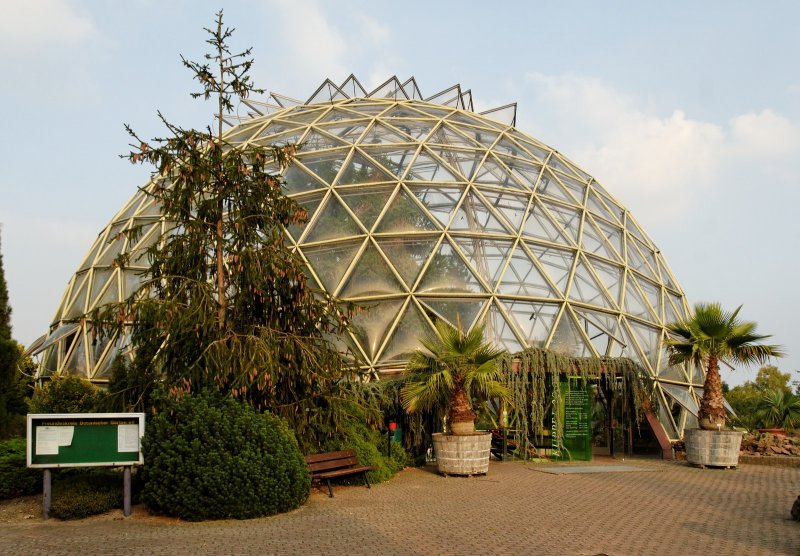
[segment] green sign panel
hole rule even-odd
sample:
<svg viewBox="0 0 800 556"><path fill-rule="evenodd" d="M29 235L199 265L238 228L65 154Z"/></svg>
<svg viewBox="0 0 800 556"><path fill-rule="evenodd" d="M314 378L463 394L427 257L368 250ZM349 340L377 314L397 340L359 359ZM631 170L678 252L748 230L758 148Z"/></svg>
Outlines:
<svg viewBox="0 0 800 556"><path fill-rule="evenodd" d="M570 379L559 383L557 392L560 397L560 409L558 417L553 419L554 425L558 422L557 434L553 436L553 446L554 454L558 459L591 461L592 457L591 430L591 409L589 391L589 385L583 380Z"/></svg>
<svg viewBox="0 0 800 556"><path fill-rule="evenodd" d="M103 414L92 413L88 414L29 414L27 421L27 467L42 468L93 466L125 466L142 464L141 443L145 420L143 413L125 413Z"/></svg>

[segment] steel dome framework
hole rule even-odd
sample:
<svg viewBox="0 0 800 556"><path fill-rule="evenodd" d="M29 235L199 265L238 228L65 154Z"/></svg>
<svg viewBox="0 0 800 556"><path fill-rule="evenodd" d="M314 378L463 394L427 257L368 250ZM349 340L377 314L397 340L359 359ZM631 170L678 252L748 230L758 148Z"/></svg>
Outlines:
<svg viewBox="0 0 800 556"><path fill-rule="evenodd" d="M437 318L469 327L483 321L489 338L512 353L534 345L573 355L627 356L639 362L651 373L660 402L660 420L671 438L681 437L684 428L693 426L703 383L703 370L669 365L664 343L665 325L689 314L685 297L661 254L628 211L591 176L555 150L515 128L516 104L476 114L470 92L455 86L424 100L413 78L402 83L393 77L369 94L353 75L340 85L325 81L305 103L273 93L268 102L245 101L243 117L231 118L224 138L234 146L302 143L302 150L284 175L286 192L309 210L308 224L287 230L287 240L305 262L310 280L323 290L366 307L355 319L353 336L340 340L357 353L365 371L375 376L400 369ZM124 339L93 341L90 324L83 316L99 305L124 299L136 290L145 267L144 252L167 228L155 200L139 190L101 232L68 285L46 338L37 346L43 374L73 373L103 383ZM140 225L144 229L135 245L121 232ZM129 254L124 272L114 264L120 253Z"/></svg>

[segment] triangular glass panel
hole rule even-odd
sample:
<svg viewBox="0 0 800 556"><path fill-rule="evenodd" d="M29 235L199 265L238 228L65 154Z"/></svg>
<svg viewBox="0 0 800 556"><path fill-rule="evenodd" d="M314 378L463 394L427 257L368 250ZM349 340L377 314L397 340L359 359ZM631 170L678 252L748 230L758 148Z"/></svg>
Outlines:
<svg viewBox="0 0 800 556"><path fill-rule="evenodd" d="M417 293L428 293L432 294L443 293L486 293L483 287L473 273L463 261L457 251L445 240L433 255L416 289Z"/></svg>
<svg viewBox="0 0 800 556"><path fill-rule="evenodd" d="M674 399L691 413L696 416L699 409L698 403L690 393L688 386L681 386L672 384L662 383L660 384L665 393Z"/></svg>
<svg viewBox="0 0 800 556"><path fill-rule="evenodd" d="M117 273L116 269L93 269L92 283L91 300L88 306L88 311L106 303L119 301L117 289ZM107 288L111 280L111 287ZM110 288L111 294L107 293Z"/></svg>
<svg viewBox="0 0 800 556"><path fill-rule="evenodd" d="M163 212L160 206L161 205L154 200L156 199L150 199L152 200L145 201L138 211L137 217L146 217L150 216L155 217L161 217Z"/></svg>
<svg viewBox="0 0 800 556"><path fill-rule="evenodd" d="M506 132L539 162L542 163L550 156L551 152L550 148L538 141L524 134L516 129L511 129Z"/></svg>
<svg viewBox="0 0 800 556"><path fill-rule="evenodd" d="M634 236L641 241L645 242L647 241L644 234L633 220L633 218L629 213L625 221L625 226L628 231Z"/></svg>
<svg viewBox="0 0 800 556"><path fill-rule="evenodd" d="M538 183L541 170L541 166L531 163L517 160L507 162L507 166L519 183L523 184L527 188L531 190L536 189Z"/></svg>
<svg viewBox="0 0 800 556"><path fill-rule="evenodd" d="M85 340L83 332L79 332L78 337L74 344L66 362L62 367L62 372L82 378L88 378L88 374L87 357L85 349Z"/></svg>
<svg viewBox="0 0 800 556"><path fill-rule="evenodd" d="M271 123L264 127L253 139L253 141L259 144L272 144L272 138L280 135L289 131L300 134L305 131L305 127L298 124L278 121L273 120Z"/></svg>
<svg viewBox="0 0 800 556"><path fill-rule="evenodd" d="M366 230L371 230L377 218L385 206L396 187L388 186L362 186L355 188L338 188L337 192L347 205L360 221Z"/></svg>
<svg viewBox="0 0 800 556"><path fill-rule="evenodd" d="M388 330L402 308L405 300L386 300L388 301L371 302L365 305L364 311L357 314L351 319L351 326L357 340L368 359L374 361L378 351L382 344Z"/></svg>
<svg viewBox="0 0 800 556"><path fill-rule="evenodd" d="M367 127L368 123L367 121L359 121L345 124L339 123L335 123L331 125L319 126L319 128L330 134L335 136L347 143L352 144L356 143L363 134Z"/></svg>
<svg viewBox="0 0 800 556"><path fill-rule="evenodd" d="M401 132L407 137L406 142L410 141L418 141L422 142L429 135L436 124L435 120L389 120L382 122L388 128Z"/></svg>
<svg viewBox="0 0 800 556"><path fill-rule="evenodd" d="M656 279L652 269L648 265L636 245L636 241L631 238L627 243L627 252L628 266L637 271L652 279Z"/></svg>
<svg viewBox="0 0 800 556"><path fill-rule="evenodd" d="M504 349L511 354L518 353L524 349L502 312L496 305L492 304L483 319L484 328L486 336L494 341L498 348Z"/></svg>
<svg viewBox="0 0 800 556"><path fill-rule="evenodd" d="M660 348L660 330L646 326L628 319L628 323L632 330L639 347L649 363L651 369L655 370L658 366L658 360Z"/></svg>
<svg viewBox="0 0 800 556"><path fill-rule="evenodd" d="M503 304L514 319L518 328L523 335L526 347L544 347L556 317L560 309L560 304L538 303L523 301L511 301L503 300Z"/></svg>
<svg viewBox="0 0 800 556"><path fill-rule="evenodd" d="M655 254L653 248L638 241L634 240L640 252L648 264L649 268L648 276L656 281L660 281L660 277L658 273L658 265L655 258Z"/></svg>
<svg viewBox="0 0 800 556"><path fill-rule="evenodd" d="M705 383L705 377L704 370L698 366L693 366L690 367L691 373L691 384L702 385Z"/></svg>
<svg viewBox="0 0 800 556"><path fill-rule="evenodd" d="M577 242L581 214L577 210L545 201L542 202L544 206L561 226L568 234L570 239Z"/></svg>
<svg viewBox="0 0 800 556"><path fill-rule="evenodd" d="M558 175L557 178L561 184L571 195L573 200L572 202L582 205L584 204L584 199L587 186L583 183L572 177L562 175Z"/></svg>
<svg viewBox="0 0 800 556"><path fill-rule="evenodd" d="M307 128L298 128L291 131L271 136L267 139L263 139L253 142L256 144L266 146L282 146L299 143L302 136L306 129Z"/></svg>
<svg viewBox="0 0 800 556"><path fill-rule="evenodd" d="M394 268L402 277L409 288L413 287L420 270L427 259L436 243L436 239L390 238L376 240L380 248L390 261Z"/></svg>
<svg viewBox="0 0 800 556"><path fill-rule="evenodd" d="M554 224L549 216L542 209L540 201L534 201L529 210L528 216L521 231L524 238L525 237L545 240L554 243L564 244L568 242L559 227Z"/></svg>
<svg viewBox="0 0 800 556"><path fill-rule="evenodd" d="M439 144L459 147L474 148L478 146L478 143L462 135L446 124L442 123L429 137L427 142L430 144Z"/></svg>
<svg viewBox="0 0 800 556"><path fill-rule="evenodd" d="M340 281L345 272L350 265L363 242L359 240L319 246L304 246L301 251L307 260L309 265L320 281L327 292L335 294Z"/></svg>
<svg viewBox="0 0 800 556"><path fill-rule="evenodd" d="M312 219L324 196L324 193L315 193L295 200L307 211L307 219L305 224L291 224L287 229L290 235L295 241L299 240L301 235L307 224Z"/></svg>
<svg viewBox="0 0 800 556"><path fill-rule="evenodd" d="M367 92L355 75L351 74L338 88L350 97L350 98L365 97L367 96Z"/></svg>
<svg viewBox="0 0 800 556"><path fill-rule="evenodd" d="M353 299L363 297L403 293L408 290L402 286L389 267L387 262L373 244L369 243L367 247L358 260L339 294L342 299Z"/></svg>
<svg viewBox="0 0 800 556"><path fill-rule="evenodd" d="M459 182L464 180L454 175L452 171L438 160L424 151L421 151L418 155L408 173L405 177L405 181L445 182Z"/></svg>
<svg viewBox="0 0 800 556"><path fill-rule="evenodd" d="M128 271L121 273L124 279L123 288L124 286L123 295L123 299L125 299L136 292L142 284L144 276L141 272L126 270Z"/></svg>
<svg viewBox="0 0 800 556"><path fill-rule="evenodd" d="M349 98L342 90L329 79L326 79L309 99L304 104L310 104L324 102L329 102L333 103L334 101Z"/></svg>
<svg viewBox="0 0 800 556"><path fill-rule="evenodd" d="M623 241L624 233L620 227L607 223L602 220L593 220L593 221L600 231L600 237L604 238L609 245L613 248L613 251L609 251L610 258L616 261L621 261L623 260L621 256L624 252L623 245Z"/></svg>
<svg viewBox="0 0 800 556"><path fill-rule="evenodd" d="M560 200L574 205L577 202L567 192L549 170L545 170L542 176L537 189L536 190L537 194L546 196Z"/></svg>
<svg viewBox="0 0 800 556"><path fill-rule="evenodd" d="M326 107L319 107L297 106L295 108L288 112L278 115L280 119L296 123L311 123L317 120L320 116L326 112Z"/></svg>
<svg viewBox="0 0 800 556"><path fill-rule="evenodd" d="M564 355L575 356L579 357L592 355L591 351L587 346L577 326L573 321L566 306L557 325L549 345L548 349Z"/></svg>
<svg viewBox="0 0 800 556"><path fill-rule="evenodd" d="M467 128L460 125L459 129L484 147L491 148L501 134L497 132L484 129Z"/></svg>
<svg viewBox="0 0 800 556"><path fill-rule="evenodd" d="M644 294L646 300L654 311L658 318L658 322L661 322L663 311L663 300L661 288L657 284L639 277L634 278Z"/></svg>
<svg viewBox="0 0 800 556"><path fill-rule="evenodd" d="M341 203L335 196L331 195L320 209L311 224L311 228L304 238L304 243L308 243L342 238L355 236L365 233L353 219Z"/></svg>
<svg viewBox="0 0 800 556"><path fill-rule="evenodd" d="M451 108L440 108L433 105L427 104L415 104L415 109L435 118L443 118L451 114L454 110Z"/></svg>
<svg viewBox="0 0 800 556"><path fill-rule="evenodd" d="M425 118L429 118L429 116L406 105L398 105L381 114L381 119L394 118L409 118L414 119ZM435 122L434 120L430 120L431 124ZM393 125L399 125L394 123L393 123Z"/></svg>
<svg viewBox="0 0 800 556"><path fill-rule="evenodd" d="M389 362L401 360L407 360L410 355L420 346L419 338L434 332L428 323L427 323L413 303L409 303L405 313L401 317L397 325L393 331L391 338L380 357L380 362Z"/></svg>
<svg viewBox="0 0 800 556"><path fill-rule="evenodd" d="M472 126L482 127L486 127L487 123L483 120L479 120L475 117L469 115L462 111L457 111L448 116L448 120L453 122L460 123L465 123Z"/></svg>
<svg viewBox="0 0 800 556"><path fill-rule="evenodd" d="M552 289L544 277L528 256L521 246L517 246L500 281L497 286L497 292L502 295L525 297L548 298L560 297Z"/></svg>
<svg viewBox="0 0 800 556"><path fill-rule="evenodd" d="M383 83L370 92L367 96L373 98L382 98L407 99L408 95L396 76L392 76Z"/></svg>
<svg viewBox="0 0 800 556"><path fill-rule="evenodd" d="M504 134L502 138L497 142L493 148L493 152L497 154L503 155L503 160L505 163L506 159L505 156L520 158L528 158L528 154L514 141L510 137L508 134Z"/></svg>
<svg viewBox="0 0 800 556"><path fill-rule="evenodd" d="M688 381L682 365L669 365L669 354L664 346L662 348L662 352L660 364L660 368L658 372L658 377L665 380L670 380L684 383Z"/></svg>
<svg viewBox="0 0 800 556"><path fill-rule="evenodd" d="M426 231L435 231L439 228L429 218L405 190L400 190L391 203L379 222L375 230L376 233L402 233Z"/></svg>
<svg viewBox="0 0 800 556"><path fill-rule="evenodd" d="M513 103L494 108L480 113L491 119L510 126L516 125L516 119L517 103Z"/></svg>
<svg viewBox="0 0 800 556"><path fill-rule="evenodd" d="M660 252L656 252L659 273L662 279L662 283L668 288L677 289L677 287L673 279L670 271L666 262Z"/></svg>
<svg viewBox="0 0 800 556"><path fill-rule="evenodd" d="M370 128L370 129L364 136L360 142L362 146L371 145L393 144L398 143L405 143L409 142L409 138L395 131L387 126L377 123Z"/></svg>
<svg viewBox="0 0 800 556"><path fill-rule="evenodd" d="M576 177L571 165L557 152L553 152L553 153L548 162L548 167L555 169L562 173L572 177Z"/></svg>
<svg viewBox="0 0 800 556"><path fill-rule="evenodd" d="M113 227L109 232L108 237L108 245L103 250L94 262L94 266L110 266L114 264L119 255L125 251L125 246L127 242L127 237L126 232L122 230L122 225Z"/></svg>
<svg viewBox="0 0 800 556"><path fill-rule="evenodd" d="M473 180L477 183L515 189L524 191L526 189L517 183L515 178L492 156L488 155L477 172Z"/></svg>
<svg viewBox="0 0 800 556"><path fill-rule="evenodd" d="M511 225L511 229L515 232L518 231L524 218L530 194L526 195L518 194L511 192L499 191L483 188L479 188L479 192L489 205Z"/></svg>
<svg viewBox="0 0 800 556"><path fill-rule="evenodd" d="M614 302L614 306L617 306L620 302L621 295L622 269L623 268L589 257L587 259Z"/></svg>
<svg viewBox="0 0 800 556"><path fill-rule="evenodd" d="M579 257L575 270L569 293L571 299L592 305L609 308L613 307L606 297L602 287L598 283L595 278L588 269L581 258Z"/></svg>
<svg viewBox="0 0 800 556"><path fill-rule="evenodd" d="M463 187L422 186L418 185L409 185L408 187L415 196L426 208L443 226L447 226L450 220L452 214L464 191Z"/></svg>
<svg viewBox="0 0 800 556"><path fill-rule="evenodd" d="M298 164L292 164L283 175L284 189L287 195L296 195L305 191L311 191L325 187L325 184L305 170ZM332 163L330 167L332 180L336 173L339 168Z"/></svg>
<svg viewBox="0 0 800 556"><path fill-rule="evenodd" d="M627 313L647 320L653 322L657 322L654 315L651 313L638 290L635 286L633 281L629 278L625 290L625 295L624 306Z"/></svg>
<svg viewBox="0 0 800 556"><path fill-rule="evenodd" d="M506 234L510 233L481 200L478 196L470 192L466 196L458 208L455 217L448 228L452 231L466 231L478 233L491 233Z"/></svg>
<svg viewBox="0 0 800 556"><path fill-rule="evenodd" d="M318 120L317 123L335 122L352 120L363 119L364 115L336 108L332 108L330 112Z"/></svg>
<svg viewBox="0 0 800 556"><path fill-rule="evenodd" d="M532 244L526 244L540 264L552 283L557 287L560 292L566 291L567 280L571 271L575 256L574 252L562 249Z"/></svg>
<svg viewBox="0 0 800 556"><path fill-rule="evenodd" d="M396 176L401 178L404 174L406 169L413 159L417 149L414 147L406 149L395 149L383 147L364 147L363 152L373 160L377 161L381 166L391 171Z"/></svg>
<svg viewBox="0 0 800 556"><path fill-rule="evenodd" d="M462 176L458 181L470 180L480 166L486 151L477 150L471 151L448 148L438 148L434 146L427 147L437 156Z"/></svg>
<svg viewBox="0 0 800 556"><path fill-rule="evenodd" d="M73 287L71 294L71 300L66 310L62 316L62 320L71 319L79 317L85 314L86 310L86 303L88 295L89 284L87 279L88 271Z"/></svg>
<svg viewBox="0 0 800 556"><path fill-rule="evenodd" d="M331 148L335 148L345 146L345 143L320 132L312 131L303 139L303 144L304 148L310 151L317 151Z"/></svg>
<svg viewBox="0 0 800 556"><path fill-rule="evenodd" d="M337 182L338 185L348 185L360 183L372 183L379 182L396 181L397 178L378 167L375 163L358 153L354 154L340 175Z"/></svg>
<svg viewBox="0 0 800 556"><path fill-rule="evenodd" d="M619 331L619 325L617 317L601 312L578 308L573 307L579 322L595 349L600 356L610 356L613 348L615 344L625 344Z"/></svg>
<svg viewBox="0 0 800 556"><path fill-rule="evenodd" d="M438 318L442 318L455 327L460 325L462 329L469 330L483 307L485 300L471 300L439 298L419 298L423 305L432 312L432 316Z"/></svg>
<svg viewBox="0 0 800 556"><path fill-rule="evenodd" d="M584 221L581 238L581 245L585 251L613 260L618 260L616 255L610 247L605 242L602 234L593 223L590 218L586 217Z"/></svg>
<svg viewBox="0 0 800 556"><path fill-rule="evenodd" d="M346 151L338 151L321 154L309 154L298 157L298 161L320 180L324 184L332 184L338 173L346 156ZM287 186L289 193L295 193L312 189L316 189L322 186L306 177L307 184L299 177L297 186ZM297 164L293 164L289 168L288 172L297 167Z"/></svg>
<svg viewBox="0 0 800 556"><path fill-rule="evenodd" d="M605 205L599 196L594 190L590 188L587 198L586 204L587 208L591 213L611 222L617 222L613 214Z"/></svg>
<svg viewBox="0 0 800 556"><path fill-rule="evenodd" d="M471 237L452 237L453 242L457 245L466 258L485 280L491 290L497 282L504 267L513 243L509 240L496 240Z"/></svg>

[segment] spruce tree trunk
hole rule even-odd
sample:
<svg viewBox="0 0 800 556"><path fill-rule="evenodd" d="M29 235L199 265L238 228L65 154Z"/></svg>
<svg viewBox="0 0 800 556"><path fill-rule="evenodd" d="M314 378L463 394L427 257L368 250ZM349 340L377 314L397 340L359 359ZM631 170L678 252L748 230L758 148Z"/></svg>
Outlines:
<svg viewBox="0 0 800 556"><path fill-rule="evenodd" d="M723 400L722 385L719 369L718 360L717 356L710 356L708 362L708 367L704 384L704 393L700 404L700 408L698 414L701 428L709 430L716 430L725 426L726 416Z"/></svg>

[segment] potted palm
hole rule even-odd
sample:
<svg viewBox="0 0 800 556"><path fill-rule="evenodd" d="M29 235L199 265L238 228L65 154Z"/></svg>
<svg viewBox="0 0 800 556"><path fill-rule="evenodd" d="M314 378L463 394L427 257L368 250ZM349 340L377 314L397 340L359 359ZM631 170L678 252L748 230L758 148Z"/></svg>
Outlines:
<svg viewBox="0 0 800 556"><path fill-rule="evenodd" d="M483 327L478 325L468 333L441 320L436 322L436 333L420 340L425 350L417 350L410 359L407 366L405 382L400 394L401 404L410 413L421 410L444 410L450 433L437 433L432 435L439 473L469 475L486 473L488 469L491 432L475 432L476 404L484 403L491 398L498 398L510 402L510 392L500 381L500 372L496 362L503 351L483 341Z"/></svg>
<svg viewBox="0 0 800 556"><path fill-rule="evenodd" d="M697 303L693 312L687 319L667 325L674 336L666 341L670 353L669 364L689 363L706 369L704 389L698 413L699 429L688 429L685 434L687 462L703 466L707 465L728 467L737 465L742 432L725 430L726 417L719 366L720 362L729 365L733 363L743 364L764 363L771 357L780 357L784 355L780 346L760 343L771 336L756 334L756 322L742 322L738 317L741 306L732 312L724 311L719 303Z"/></svg>

